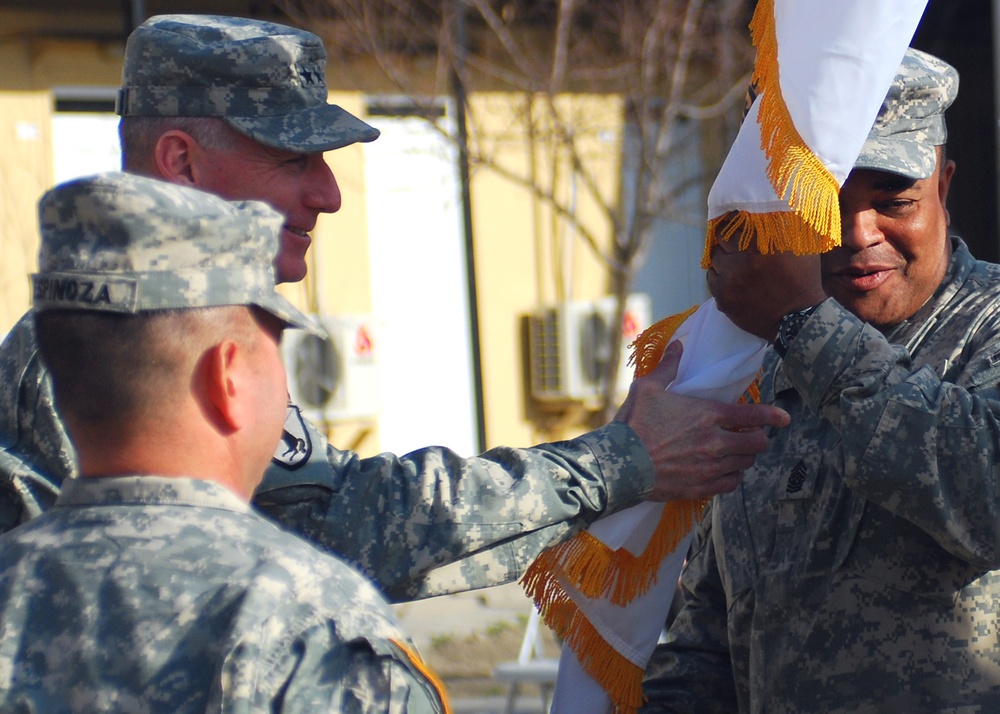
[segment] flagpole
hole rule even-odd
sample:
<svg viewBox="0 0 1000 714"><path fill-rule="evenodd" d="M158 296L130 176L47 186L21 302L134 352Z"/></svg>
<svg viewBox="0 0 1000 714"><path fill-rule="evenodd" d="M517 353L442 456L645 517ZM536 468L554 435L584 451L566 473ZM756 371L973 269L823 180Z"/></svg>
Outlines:
<svg viewBox="0 0 1000 714"><path fill-rule="evenodd" d="M992 16L993 20L992 37L993 73L994 85L994 107L993 122L996 141L996 146L994 158L995 174L998 178L997 187L997 194L995 204L997 226L1000 226L1000 0L992 0Z"/></svg>

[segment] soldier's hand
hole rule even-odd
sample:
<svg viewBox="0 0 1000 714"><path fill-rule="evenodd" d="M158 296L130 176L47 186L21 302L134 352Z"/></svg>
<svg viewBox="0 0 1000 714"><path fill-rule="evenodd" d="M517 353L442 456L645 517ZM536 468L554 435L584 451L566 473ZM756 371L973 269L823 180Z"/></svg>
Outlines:
<svg viewBox="0 0 1000 714"><path fill-rule="evenodd" d="M648 498L659 501L683 498L701 498L735 490L742 479L742 471L752 465L756 455L766 450L768 442L765 427L785 427L791 420L785 411L770 405L729 404L666 392L666 388L675 378L681 354L681 344L675 342L670 344L656 370L634 381L615 419L626 423L635 431L652 458L655 476L654 490Z"/></svg>
<svg viewBox="0 0 1000 714"><path fill-rule="evenodd" d="M826 298L821 282L820 260L818 255L797 256L788 252L763 255L758 251L755 240L746 250L738 250L738 236L726 241L721 241L711 250L712 265L707 274L708 286L717 303L719 310L743 330L773 342L781 318L788 313L818 304Z"/></svg>

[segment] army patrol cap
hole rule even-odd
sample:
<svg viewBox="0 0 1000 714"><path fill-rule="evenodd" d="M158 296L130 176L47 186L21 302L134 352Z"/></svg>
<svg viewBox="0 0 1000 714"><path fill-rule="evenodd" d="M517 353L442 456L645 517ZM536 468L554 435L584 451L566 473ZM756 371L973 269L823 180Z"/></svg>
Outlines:
<svg viewBox="0 0 1000 714"><path fill-rule="evenodd" d="M951 65L929 54L908 48L867 139L855 164L855 168L874 169L894 173L914 179L928 178L934 171L937 159L936 147L946 143L947 135L944 113L957 96L959 81L958 73Z"/></svg>
<svg viewBox="0 0 1000 714"><path fill-rule="evenodd" d="M323 332L276 291L272 262L277 252L283 216L260 201L229 202L204 192L158 180L115 171L68 181L46 192L39 201L40 234L39 272L32 276L34 310L69 309L121 313L232 305L255 305L275 315L289 326Z"/></svg>
<svg viewBox="0 0 1000 714"><path fill-rule="evenodd" d="M325 71L327 53L320 38L312 33L276 23L224 16L175 14L154 16L135 29L127 40L116 113L122 116L171 117L219 117L240 133L270 147L295 152L323 152L378 138L379 131L336 105L328 104Z"/></svg>

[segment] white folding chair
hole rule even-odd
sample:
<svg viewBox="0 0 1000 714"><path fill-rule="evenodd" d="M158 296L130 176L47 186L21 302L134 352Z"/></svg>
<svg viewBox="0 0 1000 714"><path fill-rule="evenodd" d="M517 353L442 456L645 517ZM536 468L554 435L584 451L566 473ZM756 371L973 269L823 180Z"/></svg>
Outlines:
<svg viewBox="0 0 1000 714"><path fill-rule="evenodd" d="M537 684L541 693L543 712L547 713L558 670L558 658L543 657L539 625L540 618L537 608L532 607L517 660L499 663L494 667L493 675L496 680L509 683L503 714L514 714L514 708L520 684L525 683Z"/></svg>

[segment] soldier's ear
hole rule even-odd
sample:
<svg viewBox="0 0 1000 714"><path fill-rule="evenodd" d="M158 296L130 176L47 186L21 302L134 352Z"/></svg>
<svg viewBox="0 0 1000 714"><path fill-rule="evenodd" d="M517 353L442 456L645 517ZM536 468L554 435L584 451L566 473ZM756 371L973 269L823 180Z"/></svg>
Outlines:
<svg viewBox="0 0 1000 714"><path fill-rule="evenodd" d="M247 415L242 403L244 386L240 372L245 358L239 345L231 340L224 340L207 349L199 363L197 380L200 388L203 412L221 434L228 436L242 428Z"/></svg>
<svg viewBox="0 0 1000 714"><path fill-rule="evenodd" d="M954 175L957 166L953 160L948 159L944 163L939 174L938 181L938 195L941 203L945 210L946 225L950 225L950 214L947 208L947 200L951 181Z"/></svg>
<svg viewBox="0 0 1000 714"><path fill-rule="evenodd" d="M161 135L157 141L154 150L154 158L157 171L161 178L172 183L195 187L195 176L194 163L197 159L200 147L195 139L185 132L177 129L172 129Z"/></svg>

